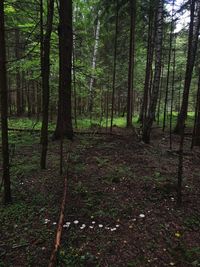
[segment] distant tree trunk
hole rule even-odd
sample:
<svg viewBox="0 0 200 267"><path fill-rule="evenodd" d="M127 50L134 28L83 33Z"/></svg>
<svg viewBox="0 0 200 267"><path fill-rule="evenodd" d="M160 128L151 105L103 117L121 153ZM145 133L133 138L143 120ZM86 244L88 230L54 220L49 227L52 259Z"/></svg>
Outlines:
<svg viewBox="0 0 200 267"><path fill-rule="evenodd" d="M173 70L172 83L171 98L171 102L170 117L170 149L172 149L172 129L173 113L173 108L174 100L175 84L175 78L176 64L176 42L175 44L173 51ZM176 41L176 40L175 38L175 43Z"/></svg>
<svg viewBox="0 0 200 267"><path fill-rule="evenodd" d="M22 102L21 103L22 107L21 105L22 110L22 114L24 114L26 109L25 98L25 90L26 84L25 77L25 73L26 72L22 71L21 78L22 83L21 85L22 87L21 94L22 92L21 99Z"/></svg>
<svg viewBox="0 0 200 267"><path fill-rule="evenodd" d="M118 34L118 30L119 14L119 7L118 0L117 0L116 5L116 14L115 31L115 36L114 53L114 61L113 72L112 89L112 99L111 116L111 121L110 130L112 133L113 122L114 110L115 98L115 94L116 78L116 71L117 55L117 48Z"/></svg>
<svg viewBox="0 0 200 267"><path fill-rule="evenodd" d="M72 0L60 0L59 15L60 20L59 27L59 61L60 59L59 66L59 93L58 112L56 129L53 136L53 139L60 139L63 135L70 139L73 139L73 135L71 107L71 100L72 72L71 74L72 68L72 49L73 45L72 22Z"/></svg>
<svg viewBox="0 0 200 267"><path fill-rule="evenodd" d="M94 82L94 72L96 68L97 52L98 52L99 42L100 28L100 24L99 13L101 12L98 12L97 21L95 32L95 40L93 56L92 61L92 75L90 79L89 90L89 112L92 113L93 109L93 102L94 94L93 90Z"/></svg>
<svg viewBox="0 0 200 267"><path fill-rule="evenodd" d="M131 15L130 24L130 38L129 57L129 61L128 80L128 85L127 104L127 127L131 127L132 125L133 104L133 88L134 74L134 70L135 52L135 30L136 12L136 0L130 0L130 17Z"/></svg>
<svg viewBox="0 0 200 267"><path fill-rule="evenodd" d="M163 28L163 0L159 0L158 3L157 15L156 22L156 27L155 48L155 68L153 85L151 98L147 117L145 121L144 120L143 131L142 140L146 143L150 143L150 137L151 129L153 122L155 118L155 115L157 103L159 93L160 81L161 72L162 60L162 48Z"/></svg>
<svg viewBox="0 0 200 267"><path fill-rule="evenodd" d="M149 14L148 34L147 56L146 62L145 81L144 86L144 90L142 104L138 121L139 122L143 123L146 118L148 105L148 97L150 89L151 76L153 59L154 47L153 43L154 39L154 33L153 29L155 13L154 10L152 0L150 0Z"/></svg>
<svg viewBox="0 0 200 267"><path fill-rule="evenodd" d="M16 105L17 113L16 111L17 116L20 116L22 113L22 109L21 105L22 107L21 100L21 78L20 74L19 67L17 67L16 74ZM15 30L15 38L16 42L15 47L15 52L16 60L19 60L20 54L19 52L20 46L19 42L20 44L19 30L17 27Z"/></svg>
<svg viewBox="0 0 200 267"><path fill-rule="evenodd" d="M161 105L162 100L163 86L164 74L165 66L166 65L162 64L161 68L161 72L160 85L160 89L158 102L157 115L157 125L161 124L160 123L160 119ZM164 56L163 58L163 62L164 62Z"/></svg>
<svg viewBox="0 0 200 267"><path fill-rule="evenodd" d="M36 113L36 96L35 98L36 94L35 82L33 79L31 82L31 95L30 93L31 101L31 116L34 116Z"/></svg>
<svg viewBox="0 0 200 267"><path fill-rule="evenodd" d="M169 86L170 74L171 58L172 47L173 37L174 18L174 0L173 1L172 13L171 22L170 31L169 46L168 59L167 76L166 86L165 97L164 107L163 124L163 129L161 130L165 131L166 123L167 107L168 102Z"/></svg>
<svg viewBox="0 0 200 267"><path fill-rule="evenodd" d="M200 146L200 68L199 70L199 79L198 83L197 98L196 106L195 119L194 127L193 131L192 144L192 149L194 145L195 146Z"/></svg>
<svg viewBox="0 0 200 267"><path fill-rule="evenodd" d="M42 78L42 98L43 116L42 120L41 137L42 152L41 155L41 169L45 169L46 167L46 158L48 146L48 131L49 109L49 95L50 91L49 87L50 65L50 43L52 28L53 21L54 5L54 0L50 0L48 4L47 26L46 31L43 42L43 47L42 68L41 76Z"/></svg>
<svg viewBox="0 0 200 267"><path fill-rule="evenodd" d="M0 76L1 108L1 117L2 139L2 147L3 169L3 178L2 176L4 187L4 203L7 204L11 202L12 201L11 196L10 180L9 163L9 155L8 134L8 123L7 119L8 113L8 99L6 69L6 58L5 37L4 12L4 0L0 1Z"/></svg>
<svg viewBox="0 0 200 267"><path fill-rule="evenodd" d="M187 63L185 75L184 91L183 92L182 103L180 112L175 129L174 130L175 133L181 133L181 128L184 127L185 122L187 117L188 104L189 94L192 77L193 70L194 66L197 49L198 40L200 25L200 6L198 2L198 8L197 12L196 21L195 20L195 6L196 0L191 0L190 22L189 32L188 43L188 48Z"/></svg>

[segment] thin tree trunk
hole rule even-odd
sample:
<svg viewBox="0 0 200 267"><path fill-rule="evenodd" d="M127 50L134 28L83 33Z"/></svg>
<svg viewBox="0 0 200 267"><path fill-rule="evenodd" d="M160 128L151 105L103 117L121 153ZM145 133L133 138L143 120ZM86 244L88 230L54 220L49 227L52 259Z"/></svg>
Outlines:
<svg viewBox="0 0 200 267"><path fill-rule="evenodd" d="M193 148L193 146L200 146L200 68L199 71L199 79L198 83L197 98L196 107L195 116L195 120L192 139L192 144L191 148Z"/></svg>
<svg viewBox="0 0 200 267"><path fill-rule="evenodd" d="M170 117L170 149L172 149L172 130L173 114L173 107L174 99L175 83L175 79L176 63L176 45L174 46L173 55L173 69L172 84L171 98L171 102Z"/></svg>
<svg viewBox="0 0 200 267"><path fill-rule="evenodd" d="M143 125L144 120L146 119L148 106L148 98L150 88L151 74L153 59L154 47L153 43L154 35L153 27L154 23L154 14L153 10L152 1L150 1L149 14L148 36L147 57L146 62L145 81L144 88L143 99L139 117L138 122L141 122Z"/></svg>
<svg viewBox="0 0 200 267"><path fill-rule="evenodd" d="M182 132L181 128L184 127L185 122L187 118L188 102L189 98L189 94L192 77L193 70L194 66L197 49L199 32L200 26L200 6L198 3L198 9L196 18L196 22L195 19L195 6L196 0L191 0L191 13L190 18L191 16L190 23L189 33L188 42L188 52L186 69L185 76L184 90L183 93L181 109L180 114L179 114L176 126L174 130L175 133L180 133Z"/></svg>
<svg viewBox="0 0 200 267"><path fill-rule="evenodd" d="M41 169L45 169L46 167L46 158L48 146L48 131L49 111L49 95L50 91L49 86L50 66L50 43L52 28L53 21L54 5L54 0L50 0L48 5L47 26L46 31L43 42L43 48L44 50L42 54L43 54L42 63L42 74L41 72L42 80L42 98L43 116L42 120L41 139L42 150L41 157Z"/></svg>
<svg viewBox="0 0 200 267"><path fill-rule="evenodd" d="M112 133L113 121L114 110L115 98L115 94L116 78L116 71L117 55L117 48L118 34L118 30L119 14L119 7L118 0L117 0L116 5L116 18L115 27L116 25L115 30L115 36L114 53L114 60L113 73L112 90L112 99L111 116L111 121L110 130Z"/></svg>
<svg viewBox="0 0 200 267"><path fill-rule="evenodd" d="M158 4L158 8L156 22L156 28L155 49L155 68L153 85L152 92L148 114L143 126L143 132L142 139L145 143L149 143L150 141L150 135L153 122L155 118L155 115L158 97L159 93L160 81L161 72L162 60L162 48L163 28L163 0L159 0Z"/></svg>
<svg viewBox="0 0 200 267"><path fill-rule="evenodd" d="M22 114L21 101L21 78L19 69L17 66L16 75L16 105L17 113L16 111L17 116L20 116ZM19 50L20 47L19 42L20 44L19 30L17 27L15 30L15 38L16 42L15 47L15 52L16 60L19 60L20 55Z"/></svg>
<svg viewBox="0 0 200 267"><path fill-rule="evenodd" d="M9 160L9 154L8 133L8 122L7 118L8 114L8 100L7 83L6 62L6 57L5 38L5 34L4 13L4 0L0 1L0 81L1 103L1 117L2 139L2 147L3 169L3 178L2 176L4 187L4 203L7 204L11 202L12 201L11 194L10 181Z"/></svg>
<svg viewBox="0 0 200 267"><path fill-rule="evenodd" d="M172 14L170 30L169 46L168 61L167 76L166 87L165 100L164 104L164 108L163 125L163 132L165 131L166 123L167 107L168 102L169 86L170 73L171 59L172 44L173 40L173 35L174 19L174 0L173 1Z"/></svg>
<svg viewBox="0 0 200 267"><path fill-rule="evenodd" d="M101 12L98 12L97 22L95 32L95 38L94 51L92 61L92 75L90 79L89 90L89 110L90 114L92 113L93 109L93 100L94 94L93 90L94 80L94 72L96 68L97 52L98 52L99 42L100 28L100 24L99 13Z"/></svg>
<svg viewBox="0 0 200 267"><path fill-rule="evenodd" d="M128 85L127 104L127 127L131 127L132 125L133 104L133 88L134 74L134 70L135 52L135 30L136 12L136 0L130 0L130 13L131 17L130 22L130 38L129 57L129 61L128 80Z"/></svg>

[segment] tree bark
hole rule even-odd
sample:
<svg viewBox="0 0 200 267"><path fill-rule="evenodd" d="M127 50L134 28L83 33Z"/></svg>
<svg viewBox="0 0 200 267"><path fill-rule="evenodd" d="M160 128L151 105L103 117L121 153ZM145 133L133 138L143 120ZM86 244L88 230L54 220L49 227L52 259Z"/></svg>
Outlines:
<svg viewBox="0 0 200 267"><path fill-rule="evenodd" d="M54 0L50 0L48 4L47 26L46 31L43 42L43 46L42 61L41 60L42 66L41 70L42 84L42 100L43 116L42 120L41 139L42 150L41 157L41 169L45 169L46 167L46 158L48 146L48 132L49 110L49 96L50 90L49 86L50 68L50 43L52 28L53 21L54 7Z"/></svg>
<svg viewBox="0 0 200 267"><path fill-rule="evenodd" d="M195 116L195 120L193 133L192 144L192 149L194 145L195 146L200 146L200 68L199 70L199 79L198 83L197 98L196 109Z"/></svg>
<svg viewBox="0 0 200 267"><path fill-rule="evenodd" d="M143 125L145 118L146 120L148 105L149 97L148 97L150 89L151 75L153 59L154 49L154 33L153 29L155 13L153 9L153 5L152 1L150 1L149 14L148 34L147 54L146 64L145 79L144 88L143 99L139 117L138 122L141 122Z"/></svg>
<svg viewBox="0 0 200 267"><path fill-rule="evenodd" d="M196 20L195 22L195 6L196 0L191 0L190 23L189 31L188 44L188 49L187 62L185 76L184 90L183 92L182 103L180 112L174 132L178 134L182 132L181 130L184 125L187 118L188 102L189 98L189 94L192 77L193 70L194 66L197 49L198 42L198 38L200 26L200 6L198 3L198 8Z"/></svg>
<svg viewBox="0 0 200 267"><path fill-rule="evenodd" d="M59 36L59 61L60 59L59 66L59 91L58 112L56 129L53 136L53 139L60 139L63 135L70 139L73 139L73 135L71 107L71 100L72 72L71 74L72 68L72 49L73 45L72 24L72 0L60 0L59 15L59 19L60 19L58 32Z"/></svg>
<svg viewBox="0 0 200 267"><path fill-rule="evenodd" d="M168 58L167 76L166 86L165 97L164 107L163 124L163 132L165 131L166 123L166 119L168 103L169 86L170 74L171 58L172 47L173 37L174 18L174 0L173 0L172 15L170 29L169 47Z"/></svg>
<svg viewBox="0 0 200 267"><path fill-rule="evenodd" d="M89 90L89 112L92 113L93 109L93 102L94 94L93 90L94 80L95 80L93 76L94 76L94 72L96 68L97 52L98 52L99 42L100 28L100 24L99 13L101 12L98 12L97 21L95 32L95 38L94 51L92 61L92 75L90 79Z"/></svg>
<svg viewBox="0 0 200 267"><path fill-rule="evenodd" d="M134 74L134 70L135 52L135 30L136 12L136 0L130 0L130 13L131 17L130 24L130 38L129 57L129 61L128 80L128 85L127 104L127 127L131 127L132 125L133 104L133 88Z"/></svg>
<svg viewBox="0 0 200 267"><path fill-rule="evenodd" d="M10 181L9 160L9 154L8 133L8 123L7 119L8 113L8 100L7 83L6 62L6 57L5 38L5 34L4 13L4 0L0 1L0 55L0 81L1 103L1 116L2 138L2 147L3 169L3 178L2 176L4 187L4 203L7 204L11 202L12 201L11 194Z"/></svg>
<svg viewBox="0 0 200 267"><path fill-rule="evenodd" d="M21 94L21 77L19 69L19 67L17 67L16 74L16 110L17 116L21 116L22 114ZM16 40L15 48L15 52L16 60L19 60L20 56L19 50L20 48L20 41L19 30L17 27L15 30L15 42Z"/></svg>
<svg viewBox="0 0 200 267"><path fill-rule="evenodd" d="M155 69L153 85L151 98L147 117L145 121L144 122L143 128L142 139L145 143L149 143L150 141L150 137L152 125L155 118L155 115L158 97L159 93L160 81L161 72L162 58L162 49L163 29L163 0L159 0L158 5L156 23L156 27L155 48Z"/></svg>
<svg viewBox="0 0 200 267"><path fill-rule="evenodd" d="M115 98L115 94L116 78L116 73L117 57L117 49L118 33L119 16L119 7L118 0L117 0L116 5L116 14L115 31L115 36L114 53L114 61L113 72L112 89L112 99L111 116L111 121L110 130L112 133L113 121L114 112Z"/></svg>

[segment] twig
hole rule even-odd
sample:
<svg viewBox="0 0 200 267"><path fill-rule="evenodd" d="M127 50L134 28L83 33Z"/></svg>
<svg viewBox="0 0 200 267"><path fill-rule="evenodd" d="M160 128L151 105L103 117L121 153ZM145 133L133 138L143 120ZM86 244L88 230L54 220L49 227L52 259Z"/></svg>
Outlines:
<svg viewBox="0 0 200 267"><path fill-rule="evenodd" d="M18 245L14 245L13 244L12 249L16 249L28 246L29 244L30 243L26 243L24 244Z"/></svg>

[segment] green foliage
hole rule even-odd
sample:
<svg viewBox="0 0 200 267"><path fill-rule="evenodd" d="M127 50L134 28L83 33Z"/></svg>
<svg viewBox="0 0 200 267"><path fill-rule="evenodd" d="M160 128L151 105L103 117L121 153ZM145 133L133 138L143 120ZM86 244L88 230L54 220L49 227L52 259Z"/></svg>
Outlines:
<svg viewBox="0 0 200 267"><path fill-rule="evenodd" d="M134 177L131 170L129 166L126 166L122 164L116 164L115 166L107 165L106 171L106 175L104 179L106 183L119 183L126 179L130 179L130 177L134 178Z"/></svg>

